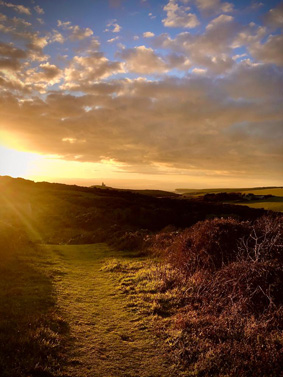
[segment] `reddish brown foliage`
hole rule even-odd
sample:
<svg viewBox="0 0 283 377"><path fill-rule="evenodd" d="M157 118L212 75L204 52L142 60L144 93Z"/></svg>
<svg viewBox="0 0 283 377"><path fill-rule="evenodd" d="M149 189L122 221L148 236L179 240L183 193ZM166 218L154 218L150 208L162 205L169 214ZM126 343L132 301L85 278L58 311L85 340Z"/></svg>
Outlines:
<svg viewBox="0 0 283 377"><path fill-rule="evenodd" d="M185 364L191 375L200 376L279 376L283 375L283 297L282 293L283 279L283 251L282 216L264 216L255 222L241 222L231 219L217 219L201 222L178 234L174 234L173 241L167 236L160 236L160 250L164 252L171 264L187 278L179 280L180 292L187 292L186 304L179 312L176 319L176 325L179 330L179 334L172 343L177 360ZM158 250L158 236L154 247Z"/></svg>
<svg viewBox="0 0 283 377"><path fill-rule="evenodd" d="M276 307L283 304L283 296L281 291L283 284L283 267L271 261L263 262L240 261L232 263L216 272L209 281L202 282L200 289L200 294L202 302L214 311L230 310L236 304L237 310L241 315L248 313L258 316L269 308Z"/></svg>
<svg viewBox="0 0 283 377"><path fill-rule="evenodd" d="M245 222L239 222L233 219L214 219L198 223L178 235L171 246L167 250L167 255L171 263L179 269L190 275L201 269L212 271L216 270L228 263L237 259L237 241L244 237L249 235L251 231L251 227L249 223Z"/></svg>

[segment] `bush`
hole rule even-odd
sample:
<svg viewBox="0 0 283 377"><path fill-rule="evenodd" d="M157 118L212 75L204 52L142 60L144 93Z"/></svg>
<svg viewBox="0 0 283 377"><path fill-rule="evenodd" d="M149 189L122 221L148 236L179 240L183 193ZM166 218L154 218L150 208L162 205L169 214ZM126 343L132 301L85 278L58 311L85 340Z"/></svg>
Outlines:
<svg viewBox="0 0 283 377"><path fill-rule="evenodd" d="M283 237L283 216L273 216L264 216L255 221L254 225L252 226L251 231L248 237L241 238L238 244L238 248L239 252L243 258L247 258L248 260L259 261L265 261L275 259L282 259Z"/></svg>
<svg viewBox="0 0 283 377"><path fill-rule="evenodd" d="M183 279L174 278L175 284L178 284L178 295L184 298L184 304L178 311L174 318L175 334L171 329L168 335L176 360L185 366L189 376L265 376L276 377L282 375L283 355L283 298L282 293L283 279L282 216L278 215L263 216L254 222L241 222L231 219L217 219L200 222L180 233L162 234L155 237L155 248L166 255L167 259Z"/></svg>
<svg viewBox="0 0 283 377"><path fill-rule="evenodd" d="M251 225L247 222L240 222L234 219L216 219L200 222L176 236L172 245L167 248L166 253L171 264L189 276L201 269L212 271L216 270L228 263L236 260L238 255L237 246L237 242L250 234L251 230Z"/></svg>
<svg viewBox="0 0 283 377"><path fill-rule="evenodd" d="M148 237L148 248L151 254L155 255L156 256L162 256L167 255L169 249L174 243L176 238L179 234L179 232L177 231L170 232L164 231L157 234Z"/></svg>
<svg viewBox="0 0 283 377"><path fill-rule="evenodd" d="M117 232L117 233L112 235L112 236L109 240L109 244L114 247L121 250L125 250L129 251L136 250L142 251L145 246L145 244L147 240L147 235L148 231L144 230L138 230L140 231Z"/></svg>
<svg viewBox="0 0 283 377"><path fill-rule="evenodd" d="M283 285L283 264L279 265L271 261L265 262L242 261L232 263L217 271L209 281L202 282L200 289L201 302L214 312L229 311L233 309L235 313L242 315L249 313L257 316L261 315L265 311L279 306L283 304L283 298L281 290Z"/></svg>

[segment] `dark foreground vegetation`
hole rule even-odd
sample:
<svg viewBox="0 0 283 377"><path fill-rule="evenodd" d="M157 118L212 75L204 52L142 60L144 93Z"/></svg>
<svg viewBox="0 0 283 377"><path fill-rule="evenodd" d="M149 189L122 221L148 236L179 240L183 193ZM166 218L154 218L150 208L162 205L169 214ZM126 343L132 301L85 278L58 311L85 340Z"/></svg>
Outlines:
<svg viewBox="0 0 283 377"><path fill-rule="evenodd" d="M29 372L31 376L59 375L60 353L68 329L56 312L53 292L49 278L30 264L36 252L35 243L77 244L106 242L122 250L140 251L147 259L143 266L114 264L107 269L124 273L121 279L121 289L133 299L132 310L146 308L145 313L153 318L157 329L171 349L174 362L183 366L186 376L281 376L283 361L283 216L279 213L203 200L151 195L122 191L33 182L0 177L2 229L1 242L1 300L6 303L1 308L1 328L0 363L4 376L19 376ZM20 230L18 226L25 229L29 236L28 241Z"/></svg>
<svg viewBox="0 0 283 377"><path fill-rule="evenodd" d="M0 226L0 330L0 375L4 377L43 376L47 377L58 375L62 361L61 353L64 341L67 339L68 327L56 311L54 294L50 278L41 271L36 264L38 260L38 250L22 227L1 221Z"/></svg>
<svg viewBox="0 0 283 377"><path fill-rule="evenodd" d="M2 216L12 216L17 219L20 214L41 240L46 243L69 243L78 244L108 241L121 247L126 247L129 242L134 246L133 238L139 243L145 234L157 232L168 226L176 228L185 228L205 219L218 217L233 218L243 220L253 220L265 214L263 209L254 210L247 207L219 203L203 202L196 199L183 199L175 196L169 197L160 197L160 192L149 195L144 195L130 191L109 189L80 187L61 184L37 183L21 179L13 179L9 177L0 177L0 183L2 211Z"/></svg>
<svg viewBox="0 0 283 377"><path fill-rule="evenodd" d="M283 225L282 216L278 217L269 215L252 222L241 222L231 219L218 219L201 222L171 237L167 234L158 235L152 249L162 254L177 272L172 280L172 271L170 284L178 287L176 296L180 308L174 316L175 327L180 330L173 343L175 353L193 375L204 376L280 376L283 371L283 297L282 293L283 279L283 260L282 256L283 234Z"/></svg>

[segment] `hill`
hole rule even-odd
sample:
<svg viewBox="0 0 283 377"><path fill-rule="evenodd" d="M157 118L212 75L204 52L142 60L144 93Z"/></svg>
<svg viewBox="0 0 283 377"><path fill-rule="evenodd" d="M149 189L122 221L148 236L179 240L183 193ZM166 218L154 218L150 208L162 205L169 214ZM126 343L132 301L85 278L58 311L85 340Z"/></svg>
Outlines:
<svg viewBox="0 0 283 377"><path fill-rule="evenodd" d="M124 192L130 192L144 195L156 197L176 197L180 195L178 194L173 192L161 190L140 189L119 189L107 186L103 184L104 185L98 185L90 186L90 188L95 188L107 190L121 191Z"/></svg>
<svg viewBox="0 0 283 377"><path fill-rule="evenodd" d="M189 227L199 221L215 217L232 217L245 220L255 219L266 213L260 209L251 209L246 207L227 204L202 202L193 198L183 198L179 196L173 197L161 196L159 191L154 192L159 196L153 196L151 192L138 192L131 190L121 190L93 187L95 188L44 182L36 183L32 181L7 177L0 177L0 185L1 193L0 198L2 218L10 217L12 212L19 222L17 214L21 214L22 220L32 229L35 236L47 242L65 242L88 243L97 242L119 238L126 232L136 232L142 229L151 232L156 232L168 226L179 228Z"/></svg>

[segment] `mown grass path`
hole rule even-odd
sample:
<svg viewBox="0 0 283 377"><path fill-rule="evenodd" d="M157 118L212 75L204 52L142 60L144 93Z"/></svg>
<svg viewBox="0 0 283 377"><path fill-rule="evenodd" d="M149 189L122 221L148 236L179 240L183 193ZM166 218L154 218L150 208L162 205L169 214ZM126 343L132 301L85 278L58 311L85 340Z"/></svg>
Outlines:
<svg viewBox="0 0 283 377"><path fill-rule="evenodd" d="M66 246L60 245L46 246L51 254L53 260L54 282L60 311L69 324L71 336L74 340L68 351L68 364L63 376L80 377L164 377L178 376L177 371L171 368L167 357L154 334L144 324L144 319L141 315L130 310L127 306L127 297L117 290L118 278L115 274L111 274L101 271L105 259L114 256L123 258L122 254L118 255L103 244L95 245L78 245Z"/></svg>

